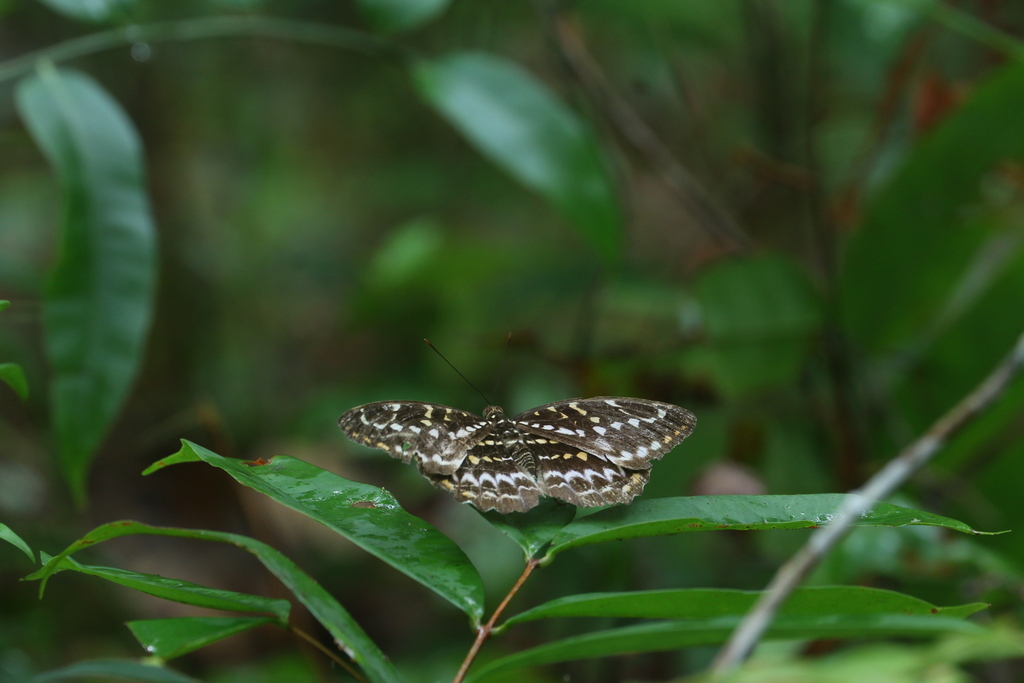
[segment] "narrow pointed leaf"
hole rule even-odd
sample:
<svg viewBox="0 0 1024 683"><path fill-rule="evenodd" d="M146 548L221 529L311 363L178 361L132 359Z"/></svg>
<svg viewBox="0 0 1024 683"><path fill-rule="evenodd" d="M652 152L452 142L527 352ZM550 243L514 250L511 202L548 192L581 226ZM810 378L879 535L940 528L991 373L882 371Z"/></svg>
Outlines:
<svg viewBox="0 0 1024 683"><path fill-rule="evenodd" d="M566 215L598 253L610 260L616 257L621 241L622 226L618 203L603 154L595 136L587 125L531 74L512 62L488 54L467 52L454 54L439 60L422 62L414 68L415 82L421 95L490 160L521 182L544 196Z"/></svg>
<svg viewBox="0 0 1024 683"><path fill-rule="evenodd" d="M168 660L191 652L228 637L268 623L275 623L273 619L265 617L186 617L178 618L133 621L126 624L139 642L149 653L164 660Z"/></svg>
<svg viewBox="0 0 1024 683"><path fill-rule="evenodd" d="M669 650L686 647L719 643L727 639L740 620L740 615L702 620L678 620L649 623L593 632L548 643L496 660L470 674L466 683L475 683L520 667L615 655ZM768 639L786 639L856 638L906 636L930 637L948 633L983 633L984 629L974 624L959 619L937 616L879 614L815 617L778 617L766 633Z"/></svg>
<svg viewBox="0 0 1024 683"><path fill-rule="evenodd" d="M633 538L695 531L793 529L816 528L832 520L845 494L812 494L808 495L724 496L700 496L656 499L606 509L575 521L564 528L554 539L545 561L567 548L594 543ZM854 526L873 526L894 527L910 525L940 526L964 533L983 534L960 521L921 511L880 502L855 522Z"/></svg>
<svg viewBox="0 0 1024 683"><path fill-rule="evenodd" d="M392 664L341 605L312 578L281 553L262 542L240 535L220 532L151 526L128 520L107 523L94 529L53 558L27 579L41 580L40 595L51 575L60 568L64 559L77 551L117 537L139 534L145 534L215 541L235 545L251 553L292 592L295 596L333 636L337 644L355 662L361 666L371 681L383 683L396 683L403 681Z"/></svg>
<svg viewBox="0 0 1024 683"><path fill-rule="evenodd" d="M852 234L844 254L840 293L842 310L848 330L868 352L890 351L906 344L946 314L960 315L963 311L942 311L951 300L957 282L970 266L971 258L991 235L986 222L971 222L978 212L971 210L990 186L989 177L1000 164L1024 162L1024 136L1020 136L1020 112L1024 107L1024 63L1011 59L999 69L993 69L991 77L973 87L969 97L929 132L916 146L867 205L862 226Z"/></svg>
<svg viewBox="0 0 1024 683"><path fill-rule="evenodd" d="M565 526L572 521L576 513L576 507L551 498L545 498L534 508L524 513L501 514L494 511L483 513L484 517L494 526L508 536L521 547L528 559L537 556Z"/></svg>
<svg viewBox="0 0 1024 683"><path fill-rule="evenodd" d="M357 5L370 24L378 31L385 34L392 34L417 28L434 18L446 9L449 4L449 0L357 0Z"/></svg>
<svg viewBox="0 0 1024 683"><path fill-rule="evenodd" d="M483 611L483 588L480 576L462 550L452 541L424 521L404 511L394 497L383 489L345 479L328 471L287 456L277 456L265 464L250 463L221 456L184 439L182 449L176 454L157 462L146 470L146 475L173 463L202 461L224 470L240 483L312 518L431 589L467 613L478 623Z"/></svg>
<svg viewBox="0 0 1024 683"><path fill-rule="evenodd" d="M724 589L673 589L631 592L583 594L555 599L509 618L503 627L522 622L555 617L593 617L705 619L727 616L743 616L760 596L761 592ZM949 607L938 607L920 599L893 591L855 586L818 586L797 588L780 609L780 615L797 616L861 615L884 614L938 615L962 619L986 607L987 603L974 603Z"/></svg>
<svg viewBox="0 0 1024 683"><path fill-rule="evenodd" d="M0 523L0 540L4 540L13 545L24 553L34 565L36 559L33 552L26 542L11 529L6 524Z"/></svg>
<svg viewBox="0 0 1024 683"><path fill-rule="evenodd" d="M211 588L186 581L110 567L84 565L71 558L66 558L59 566L58 570L71 570L105 579L114 583L151 595L176 602L213 609L232 611L259 612L273 613L282 625L287 625L291 605L289 601Z"/></svg>
<svg viewBox="0 0 1024 683"><path fill-rule="evenodd" d="M27 683L50 683L60 681L93 681L98 678L150 683L199 683L198 680L181 673L152 664L148 664L133 660L91 660L81 662L40 674L28 679Z"/></svg>
<svg viewBox="0 0 1024 683"><path fill-rule="evenodd" d="M124 13L131 5L135 4L135 0L39 0L44 4L48 6L54 11L74 20L96 23L108 21L119 13Z"/></svg>
<svg viewBox="0 0 1024 683"><path fill-rule="evenodd" d="M94 453L125 400L143 356L153 306L156 265L156 239L145 187L141 146L135 129L119 105L92 79L80 73L43 66L37 75L20 81L16 93L17 107L31 134L57 172L63 192L63 214L57 262L50 273L43 300L45 347L52 369L51 387L52 419L64 474L78 502L84 501L86 474Z"/></svg>
<svg viewBox="0 0 1024 683"><path fill-rule="evenodd" d="M27 400L29 388L23 371L21 367L14 363L0 363L0 380L2 380L12 388L22 401Z"/></svg>

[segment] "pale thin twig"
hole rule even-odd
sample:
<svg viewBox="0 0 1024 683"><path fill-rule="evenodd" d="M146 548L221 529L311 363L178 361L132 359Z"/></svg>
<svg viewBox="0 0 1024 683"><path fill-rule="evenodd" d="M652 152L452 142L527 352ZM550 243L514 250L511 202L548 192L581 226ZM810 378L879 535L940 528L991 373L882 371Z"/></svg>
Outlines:
<svg viewBox="0 0 1024 683"><path fill-rule="evenodd" d="M995 401L1024 366L1024 334L1021 334L1011 352L985 380L858 490L847 495L831 522L814 532L805 545L779 569L760 598L738 626L711 666L712 673L719 675L735 669L748 657L789 595L809 574L850 529L851 525L875 504L895 491L919 468L937 453L950 438Z"/></svg>

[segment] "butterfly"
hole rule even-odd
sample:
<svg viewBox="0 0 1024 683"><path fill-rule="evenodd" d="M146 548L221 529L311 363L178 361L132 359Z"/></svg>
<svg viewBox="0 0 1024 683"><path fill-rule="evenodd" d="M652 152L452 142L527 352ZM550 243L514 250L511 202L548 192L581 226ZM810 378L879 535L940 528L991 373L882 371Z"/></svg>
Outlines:
<svg viewBox="0 0 1024 683"><path fill-rule="evenodd" d="M409 401L381 401L353 408L340 417L339 426L354 442L385 451L406 463L415 462L421 473L436 487L453 493L458 501L471 503L481 511L496 510L501 513L523 512L536 506L542 496L550 496L583 508L629 502L642 491L650 476L650 466L692 433L697 419L690 411L668 403L625 397L573 398L543 405L508 419L500 406L487 406L482 416L438 404Z"/></svg>

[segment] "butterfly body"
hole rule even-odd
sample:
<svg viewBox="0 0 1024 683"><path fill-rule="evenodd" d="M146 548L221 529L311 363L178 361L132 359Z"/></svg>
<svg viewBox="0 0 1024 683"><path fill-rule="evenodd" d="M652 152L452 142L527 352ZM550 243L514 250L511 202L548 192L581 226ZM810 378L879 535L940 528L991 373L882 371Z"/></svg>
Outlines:
<svg viewBox="0 0 1024 683"><path fill-rule="evenodd" d="M630 502L648 482L652 461L661 458L692 432L696 420L688 410L666 403L625 397L600 397L585 399L571 399L540 406L509 419L499 406L487 406L483 417L435 403L387 401L362 405L343 414L338 424L353 441L383 450L405 462L413 462L430 482L483 511L494 509L502 513L525 511L535 506L544 494L583 507Z"/></svg>

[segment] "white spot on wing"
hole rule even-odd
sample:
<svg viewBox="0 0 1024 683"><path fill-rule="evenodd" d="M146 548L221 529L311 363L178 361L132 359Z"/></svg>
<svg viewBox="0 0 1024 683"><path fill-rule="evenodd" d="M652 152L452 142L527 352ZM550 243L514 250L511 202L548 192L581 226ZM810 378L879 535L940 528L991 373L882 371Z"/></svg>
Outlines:
<svg viewBox="0 0 1024 683"><path fill-rule="evenodd" d="M436 428L432 428L434 429L429 430L428 434L434 438L438 438L440 434L439 430Z"/></svg>
<svg viewBox="0 0 1024 683"><path fill-rule="evenodd" d="M640 425L640 421L636 418L632 418L628 420L629 424L635 427L637 427Z"/></svg>
<svg viewBox="0 0 1024 683"><path fill-rule="evenodd" d="M599 426L596 426L592 429L599 434L603 435L605 434L607 430L603 427Z"/></svg>

